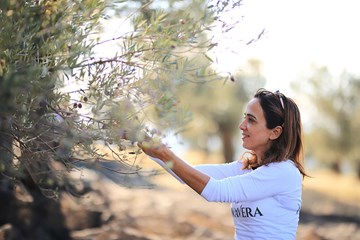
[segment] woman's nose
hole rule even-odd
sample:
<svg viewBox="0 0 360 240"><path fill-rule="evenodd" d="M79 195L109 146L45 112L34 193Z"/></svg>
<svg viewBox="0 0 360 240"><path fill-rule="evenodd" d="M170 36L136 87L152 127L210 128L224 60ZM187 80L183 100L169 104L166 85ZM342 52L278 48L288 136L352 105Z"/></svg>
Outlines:
<svg viewBox="0 0 360 240"><path fill-rule="evenodd" d="M240 123L239 128L240 130L244 130L246 126L245 121L245 119Z"/></svg>

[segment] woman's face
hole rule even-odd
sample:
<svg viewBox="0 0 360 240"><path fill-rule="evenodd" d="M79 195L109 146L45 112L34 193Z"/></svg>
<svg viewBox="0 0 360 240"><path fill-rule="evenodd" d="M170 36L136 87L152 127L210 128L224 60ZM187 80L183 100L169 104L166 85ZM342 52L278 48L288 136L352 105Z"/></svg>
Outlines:
<svg viewBox="0 0 360 240"><path fill-rule="evenodd" d="M259 99L253 98L248 104L245 111L244 115L244 119L241 123L239 127L241 129L242 133L243 147L249 150L251 150L260 158L262 157L265 151L269 148L271 143L271 139L273 139L273 130L266 127L266 122L264 114L260 104Z"/></svg>

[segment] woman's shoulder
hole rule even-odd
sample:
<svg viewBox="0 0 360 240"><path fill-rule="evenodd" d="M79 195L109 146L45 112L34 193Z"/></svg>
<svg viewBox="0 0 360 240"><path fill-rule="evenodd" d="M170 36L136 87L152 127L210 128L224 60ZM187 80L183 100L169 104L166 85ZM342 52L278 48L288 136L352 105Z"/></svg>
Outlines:
<svg viewBox="0 0 360 240"><path fill-rule="evenodd" d="M276 162L270 163L268 165L259 167L264 171L268 171L276 173L276 175L281 176L281 175L285 177L289 176L290 174L291 176L298 175L300 178L301 174L300 172L292 160L288 159L280 162Z"/></svg>
<svg viewBox="0 0 360 240"><path fill-rule="evenodd" d="M282 168L297 169L297 168L294 162L290 159L288 159L278 162L273 162L267 165L270 166L278 168Z"/></svg>
<svg viewBox="0 0 360 240"><path fill-rule="evenodd" d="M257 172L256 177L270 184L274 184L285 191L287 191L295 186L301 186L302 182L302 176L299 170L291 160L285 160L287 161L276 162L268 164L269 165L259 167L259 168L253 172Z"/></svg>

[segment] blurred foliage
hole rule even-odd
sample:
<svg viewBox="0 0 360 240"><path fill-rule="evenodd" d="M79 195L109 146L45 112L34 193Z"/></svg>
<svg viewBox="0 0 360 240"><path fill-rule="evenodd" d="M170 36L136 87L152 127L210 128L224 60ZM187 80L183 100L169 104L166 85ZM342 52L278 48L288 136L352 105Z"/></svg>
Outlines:
<svg viewBox="0 0 360 240"><path fill-rule="evenodd" d="M360 78L344 71L340 76L334 77L326 67L317 68L315 66L312 70L312 74L307 81L297 83L296 86L309 100L314 110L311 113L312 124L311 129L307 132L305 141L307 154L320 161L331 166L335 171L340 172L342 164L351 163L360 178L360 152L359 148L360 142L360 102L358 97L360 93Z"/></svg>
<svg viewBox="0 0 360 240"><path fill-rule="evenodd" d="M70 169L71 165L70 160L71 150L78 146L84 147L85 139L88 137L86 133L82 134L84 124L80 119L78 114L74 107L70 107L70 95L59 91L65 74L71 70L81 65L81 59L86 59L91 53L93 42L89 37L92 32L99 31L98 25L101 13L105 7L103 2L89 0L85 1L69 1L65 0L53 1L21 1L7 0L0 3L1 20L0 25L0 58L2 63L0 81L0 97L1 103L0 114L1 118L0 127L1 142L0 146L2 175L4 179L13 180L16 184L29 176L42 189L44 194L51 196L56 193L58 188L66 183L66 179L62 179L56 172L51 172L55 167L51 160L57 160Z"/></svg>
<svg viewBox="0 0 360 240"><path fill-rule="evenodd" d="M257 60L252 59L239 71L230 76L223 77L220 81L215 79L209 82L199 82L198 78L193 80L192 84L183 85L179 90L180 99L182 99L184 105L188 105L194 120L187 125L188 129L181 134L190 141L192 146L206 151L207 152L214 151L214 145L211 144L214 138L219 139L221 143L222 153L225 161L230 162L234 160L236 139L239 133L238 127L242 119L245 106L248 101L258 89L265 85L265 79L261 72L261 62ZM210 60L198 57L197 63L202 65Z"/></svg>
<svg viewBox="0 0 360 240"><path fill-rule="evenodd" d="M151 126L162 129L182 129L191 118L188 112L178 105L177 90L185 83L195 81L207 82L217 78L213 70L209 69L209 64L202 65L197 63L194 56L200 56L209 59L205 52L217 44L207 37L215 21L221 21L221 13L230 7L239 6L240 1L211 1L211 7L206 0L188 1L140 1L50 0L46 1L36 0L3 0L0 4L0 91L0 154L1 158L0 167L2 181L12 185L22 183L27 189L33 182L47 197L56 197L60 190L82 194L67 173L84 166L99 170L110 161L118 161L118 167L111 167L112 171L126 174L135 173L139 168L136 164L138 151L134 147L134 143L148 135L154 136L162 133L151 130ZM102 27L101 23L112 18L128 19L132 27L130 31L124 32L113 38L101 40ZM94 49L98 51L109 42L118 44L112 55L100 57ZM224 29L228 29L226 23L223 24Z"/></svg>

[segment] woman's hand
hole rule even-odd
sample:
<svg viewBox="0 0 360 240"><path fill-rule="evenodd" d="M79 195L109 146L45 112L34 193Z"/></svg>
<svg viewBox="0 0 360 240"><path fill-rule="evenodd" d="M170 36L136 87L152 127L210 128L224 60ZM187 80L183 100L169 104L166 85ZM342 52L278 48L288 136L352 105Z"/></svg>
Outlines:
<svg viewBox="0 0 360 240"><path fill-rule="evenodd" d="M159 159L165 162L169 160L168 158L172 153L168 147L159 141L148 139L148 140L140 142L137 144L139 148L141 148L145 154Z"/></svg>
<svg viewBox="0 0 360 240"><path fill-rule="evenodd" d="M184 182L193 189L200 195L206 185L210 178L210 177L202 173L189 165L177 156L165 145L159 141L148 139L145 141L138 142L138 146L144 151L144 153L152 157L159 159L167 165L171 165L171 170Z"/></svg>

